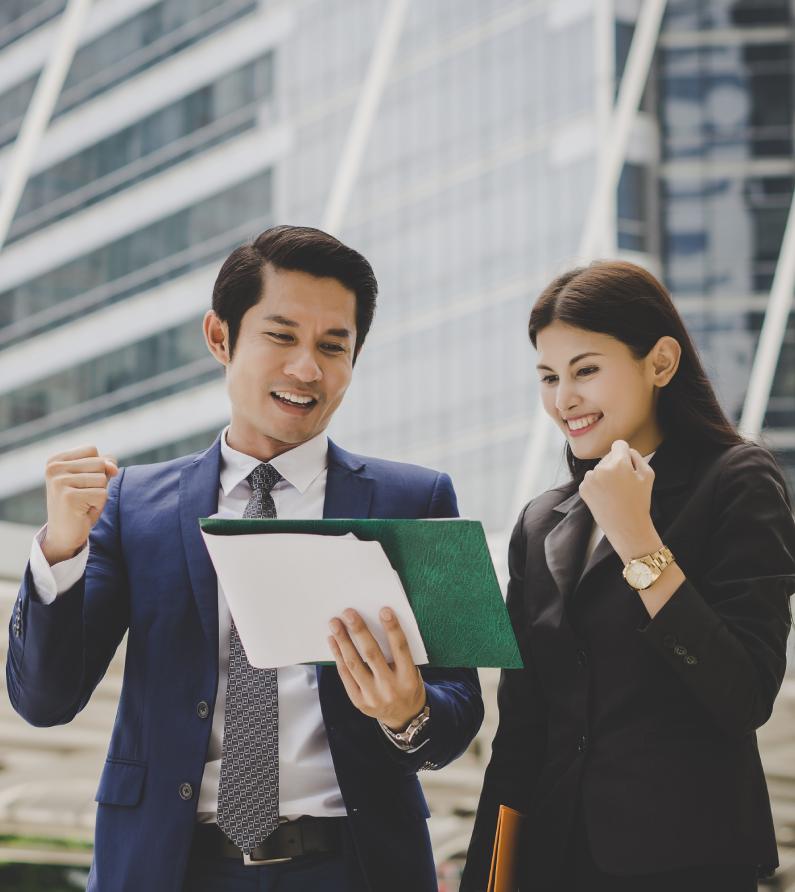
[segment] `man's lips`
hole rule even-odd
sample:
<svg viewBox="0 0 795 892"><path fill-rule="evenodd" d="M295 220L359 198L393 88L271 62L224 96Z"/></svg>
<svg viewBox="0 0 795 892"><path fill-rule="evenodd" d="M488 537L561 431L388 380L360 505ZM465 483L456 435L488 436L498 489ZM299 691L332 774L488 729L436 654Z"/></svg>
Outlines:
<svg viewBox="0 0 795 892"><path fill-rule="evenodd" d="M312 411L318 403L318 399L311 395L289 390L277 390L271 392L271 397L280 409L290 414L297 415L305 415Z"/></svg>

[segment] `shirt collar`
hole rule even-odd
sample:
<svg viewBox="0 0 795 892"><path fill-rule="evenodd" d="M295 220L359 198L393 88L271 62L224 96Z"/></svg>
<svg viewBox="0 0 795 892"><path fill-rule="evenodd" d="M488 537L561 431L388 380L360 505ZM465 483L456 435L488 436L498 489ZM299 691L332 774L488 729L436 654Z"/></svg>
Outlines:
<svg viewBox="0 0 795 892"><path fill-rule="evenodd" d="M327 466L328 436L323 432L311 439L275 457L269 462L281 475L283 479L303 494ZM221 441L221 459L220 484L224 494L228 495L238 485L261 463L260 459L235 450L226 442L228 427L223 430Z"/></svg>

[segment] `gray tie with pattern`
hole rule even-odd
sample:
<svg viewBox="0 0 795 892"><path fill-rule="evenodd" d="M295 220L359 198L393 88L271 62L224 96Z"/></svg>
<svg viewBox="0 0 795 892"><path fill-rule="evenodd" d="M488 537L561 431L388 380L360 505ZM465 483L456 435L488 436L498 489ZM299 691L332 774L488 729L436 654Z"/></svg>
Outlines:
<svg viewBox="0 0 795 892"><path fill-rule="evenodd" d="M233 621L231 625L228 681L225 705L225 718L219 788L217 822L219 827L234 844L248 853L270 835L279 823L278 688L276 669L256 669L248 662ZM243 513L243 518L276 518L276 512L271 490L282 477L270 464L259 464L248 477L253 492Z"/></svg>

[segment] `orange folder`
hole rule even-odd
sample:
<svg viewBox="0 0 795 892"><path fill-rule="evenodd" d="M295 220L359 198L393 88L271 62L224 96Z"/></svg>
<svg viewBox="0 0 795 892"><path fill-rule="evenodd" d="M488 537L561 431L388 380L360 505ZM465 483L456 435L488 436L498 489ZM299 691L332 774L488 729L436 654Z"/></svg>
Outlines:
<svg viewBox="0 0 795 892"><path fill-rule="evenodd" d="M518 857L520 841L520 832L525 818L520 812L501 804L499 810L487 892L518 892Z"/></svg>

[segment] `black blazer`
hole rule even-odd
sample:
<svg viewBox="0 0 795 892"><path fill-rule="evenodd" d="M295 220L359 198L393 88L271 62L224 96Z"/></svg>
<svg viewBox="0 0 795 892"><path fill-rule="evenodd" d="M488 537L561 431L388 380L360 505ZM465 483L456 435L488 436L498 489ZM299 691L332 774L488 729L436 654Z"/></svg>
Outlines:
<svg viewBox="0 0 795 892"><path fill-rule="evenodd" d="M768 719L785 671L790 596L795 589L795 529L787 490L777 465L766 450L747 443L698 457L667 441L650 461L656 472L652 498L652 520L688 579L652 621L638 596L621 578L622 563L605 537L582 572L593 520L573 481L547 492L525 506L510 543L508 605L526 668L503 671L498 694L500 721L485 779L461 890L479 892L486 886L498 805L502 802L529 815L522 853L523 889L554 889L576 813L581 812L596 863L606 873L636 875L706 864L778 864L773 823L755 732Z"/></svg>

